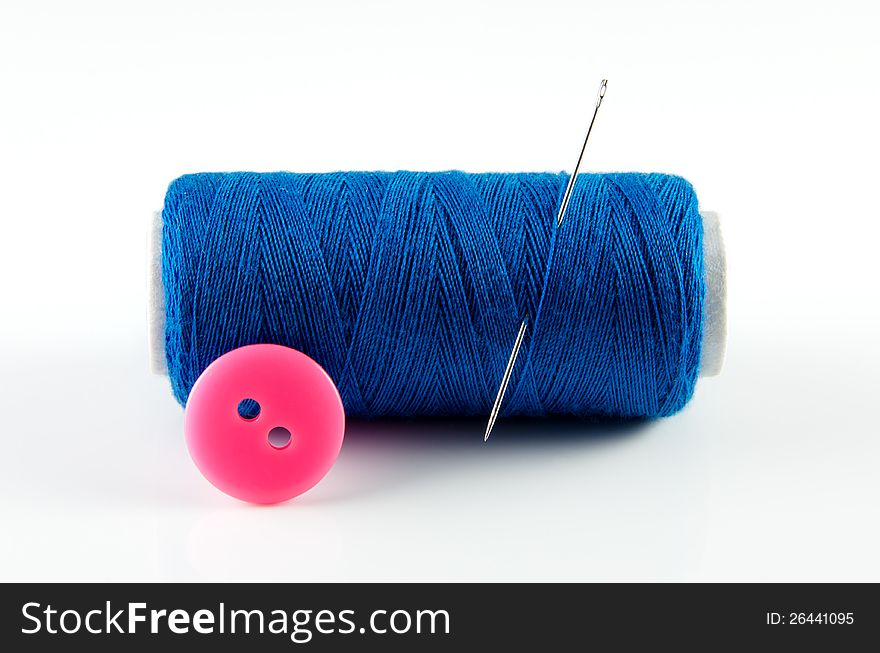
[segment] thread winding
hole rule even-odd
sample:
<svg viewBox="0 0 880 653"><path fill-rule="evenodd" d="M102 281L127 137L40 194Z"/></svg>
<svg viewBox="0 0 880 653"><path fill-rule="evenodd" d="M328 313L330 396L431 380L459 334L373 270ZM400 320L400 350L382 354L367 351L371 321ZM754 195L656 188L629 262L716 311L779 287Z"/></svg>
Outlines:
<svg viewBox="0 0 880 653"><path fill-rule="evenodd" d="M579 175L564 224L557 231L554 217L569 175L562 173L468 173L455 172L219 173L190 174L171 182L163 208L162 265L166 315L165 347L168 371L176 399L185 405L191 387L204 368L223 353L244 345L265 342L298 348L321 364L337 384L348 416L485 415L489 410L522 316L531 316L528 340L511 381L503 414L650 417L670 415L683 407L693 393L699 369L704 307L702 225L693 188L682 178L660 174L623 173Z"/></svg>

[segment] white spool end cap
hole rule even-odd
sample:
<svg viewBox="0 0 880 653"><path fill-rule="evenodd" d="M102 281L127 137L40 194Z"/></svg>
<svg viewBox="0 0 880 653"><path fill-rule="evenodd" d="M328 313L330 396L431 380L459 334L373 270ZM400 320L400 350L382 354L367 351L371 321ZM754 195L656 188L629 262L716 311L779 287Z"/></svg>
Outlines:
<svg viewBox="0 0 880 653"><path fill-rule="evenodd" d="M725 358L727 338L727 320L726 257L719 216L716 212L702 211L704 235L703 239L705 291L703 336L700 366L700 377L716 376L721 372Z"/></svg>
<svg viewBox="0 0 880 653"><path fill-rule="evenodd" d="M148 235L148 257L147 304L148 341L150 364L150 371L155 374L167 375L167 368L165 354L165 320L164 291L162 275L162 212L158 211L153 214Z"/></svg>

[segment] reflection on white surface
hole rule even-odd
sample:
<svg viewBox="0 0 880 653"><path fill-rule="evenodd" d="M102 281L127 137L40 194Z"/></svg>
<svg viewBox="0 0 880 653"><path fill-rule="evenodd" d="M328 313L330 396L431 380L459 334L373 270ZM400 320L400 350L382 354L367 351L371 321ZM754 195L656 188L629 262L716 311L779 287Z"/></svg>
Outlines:
<svg viewBox="0 0 880 653"><path fill-rule="evenodd" d="M350 425L338 463L316 488L291 503L272 507L249 506L215 491L190 464L181 435L182 411L172 400L164 378L148 376L140 347L109 356L96 350L36 356L10 355L2 393L5 413L0 501L7 536L0 541L0 580L90 579L123 580L195 579L216 580L422 580L879 579L880 567L874 554L880 535L874 515L880 493L874 476L880 445L866 413L871 403L870 365L850 351L815 351L807 366L795 343L747 353L735 346L723 377L700 382L696 397L681 415L652 423L586 424L573 421L502 421L489 445L481 443L481 420L361 422Z"/></svg>

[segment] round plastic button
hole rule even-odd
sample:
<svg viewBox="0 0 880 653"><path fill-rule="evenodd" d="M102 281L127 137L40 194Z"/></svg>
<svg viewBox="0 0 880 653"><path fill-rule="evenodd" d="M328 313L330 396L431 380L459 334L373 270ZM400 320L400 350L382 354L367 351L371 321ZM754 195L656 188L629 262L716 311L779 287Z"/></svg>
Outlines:
<svg viewBox="0 0 880 653"><path fill-rule="evenodd" d="M241 500L263 504L283 502L307 491L325 476L337 458L344 436L344 410L338 391L327 373L313 360L301 352L280 345L258 344L238 348L218 358L209 365L194 384L187 402L184 424L186 440L191 457L204 476L220 490Z"/></svg>

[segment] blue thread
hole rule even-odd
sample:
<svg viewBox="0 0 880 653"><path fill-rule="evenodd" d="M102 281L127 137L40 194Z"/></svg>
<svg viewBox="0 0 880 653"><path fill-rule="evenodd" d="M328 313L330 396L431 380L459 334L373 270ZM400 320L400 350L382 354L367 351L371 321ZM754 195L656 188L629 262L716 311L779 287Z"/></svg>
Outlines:
<svg viewBox="0 0 880 653"><path fill-rule="evenodd" d="M184 404L196 377L219 355L245 344L269 342L297 348L318 361L336 381L349 416L487 415L523 314L535 316L529 341L511 382L504 414L553 414L657 417L681 410L692 394L698 373L703 324L702 224L694 191L684 179L670 175L625 173L580 175L564 223L557 232L555 214L568 177L565 173L453 173L209 173L182 176L170 185L163 210L163 277L166 307L166 357L174 394Z"/></svg>

